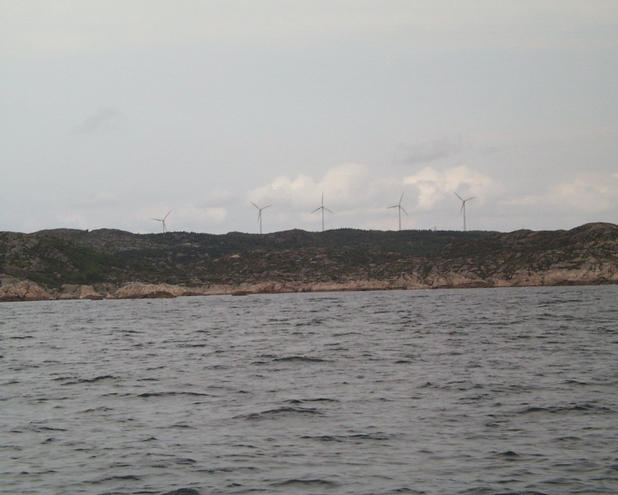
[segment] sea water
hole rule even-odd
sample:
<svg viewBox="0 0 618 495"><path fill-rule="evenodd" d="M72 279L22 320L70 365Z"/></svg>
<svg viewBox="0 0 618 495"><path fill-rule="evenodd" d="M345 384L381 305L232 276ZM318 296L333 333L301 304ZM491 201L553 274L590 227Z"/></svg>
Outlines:
<svg viewBox="0 0 618 495"><path fill-rule="evenodd" d="M284 294L140 300L66 301L0 304L0 492L8 494L157 494L188 487L202 494L288 493L299 494L373 494L616 493L618 489L618 286L529 288Z"/></svg>

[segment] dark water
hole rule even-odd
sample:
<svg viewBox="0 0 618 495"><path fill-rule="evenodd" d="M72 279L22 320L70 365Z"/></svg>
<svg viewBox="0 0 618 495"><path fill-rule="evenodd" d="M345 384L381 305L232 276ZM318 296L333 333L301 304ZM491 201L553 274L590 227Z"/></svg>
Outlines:
<svg viewBox="0 0 618 495"><path fill-rule="evenodd" d="M72 494L158 494L186 486L202 493L384 494L611 493L618 492L618 286L590 287L305 294L191 298L168 300L0 303L1 366L0 435L0 489L1 493Z"/></svg>

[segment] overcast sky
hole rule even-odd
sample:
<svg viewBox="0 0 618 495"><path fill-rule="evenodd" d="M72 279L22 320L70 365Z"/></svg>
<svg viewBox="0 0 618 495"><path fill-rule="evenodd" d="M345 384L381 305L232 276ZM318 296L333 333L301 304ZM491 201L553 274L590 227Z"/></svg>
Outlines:
<svg viewBox="0 0 618 495"><path fill-rule="evenodd" d="M455 193L476 198L467 204L468 229L498 230L571 228L590 221L618 222L618 1L518 1L212 0L0 0L0 230L30 232L46 228L118 228L135 232L158 232L162 226L150 218L163 216L169 209L168 229L202 232L257 231L257 212L250 202L273 205L264 211L264 232L296 228L320 230L320 215L310 213L325 197L327 228L397 229L396 209L386 209L403 195L404 229L462 229L460 205Z"/></svg>

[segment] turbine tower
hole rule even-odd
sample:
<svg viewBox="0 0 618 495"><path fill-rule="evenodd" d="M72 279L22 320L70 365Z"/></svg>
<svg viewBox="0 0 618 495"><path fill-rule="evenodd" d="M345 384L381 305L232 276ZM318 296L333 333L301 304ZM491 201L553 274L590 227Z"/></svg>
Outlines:
<svg viewBox="0 0 618 495"><path fill-rule="evenodd" d="M258 215L257 217L259 225L259 234L262 234L262 211L267 208L273 205L268 204L267 206L260 207L256 204L252 202L250 202L258 211Z"/></svg>
<svg viewBox="0 0 618 495"><path fill-rule="evenodd" d="M172 211L173 210L169 210L167 214L162 218L153 218L155 217L151 218L156 221L161 222L162 226L162 232L165 233L167 232L166 224L165 221L169 215Z"/></svg>
<svg viewBox="0 0 618 495"><path fill-rule="evenodd" d="M471 201L469 200L475 199L475 197L471 197L464 199L456 192L455 193L455 194L459 199L462 203L460 212L461 211L463 214L463 230L465 233L466 229L466 202Z"/></svg>
<svg viewBox="0 0 618 495"><path fill-rule="evenodd" d="M399 202L396 204L388 207L389 209L393 208L397 208L398 210L398 221L399 231L401 231L401 214L402 210L407 216L407 211L403 208L402 203L402 202L404 194L402 191Z"/></svg>
<svg viewBox="0 0 618 495"><path fill-rule="evenodd" d="M312 214L316 212L321 210L322 229L322 233L324 230L324 212L327 211L331 213L334 213L330 209L324 206L324 196L322 192L321 204L322 205L311 212Z"/></svg>

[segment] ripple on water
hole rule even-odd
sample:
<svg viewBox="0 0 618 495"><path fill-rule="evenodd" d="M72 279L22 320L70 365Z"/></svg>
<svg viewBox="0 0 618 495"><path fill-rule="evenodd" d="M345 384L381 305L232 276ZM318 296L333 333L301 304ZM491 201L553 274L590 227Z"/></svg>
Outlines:
<svg viewBox="0 0 618 495"><path fill-rule="evenodd" d="M2 440L0 476L5 493L92 493L194 495L212 493L473 494L614 493L616 485L615 439L617 435L616 354L617 286L583 287L262 295L248 298L217 297L140 301L69 301L56 304L2 303Z"/></svg>

